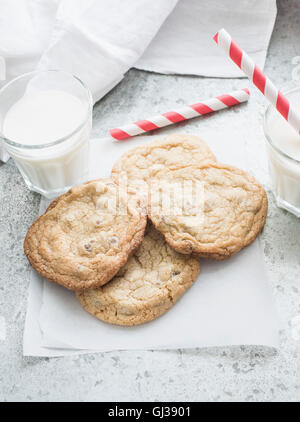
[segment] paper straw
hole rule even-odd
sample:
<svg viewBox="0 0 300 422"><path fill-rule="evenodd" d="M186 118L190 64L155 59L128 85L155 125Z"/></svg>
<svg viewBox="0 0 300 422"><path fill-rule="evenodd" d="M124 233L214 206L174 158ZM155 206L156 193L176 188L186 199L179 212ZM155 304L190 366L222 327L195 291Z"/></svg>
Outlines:
<svg viewBox="0 0 300 422"><path fill-rule="evenodd" d="M221 29L213 38L218 45L223 48L226 53L236 65L237 65L278 111L290 124L300 135L300 115L295 112L287 98L279 91L271 81L263 72L232 38L225 29Z"/></svg>
<svg viewBox="0 0 300 422"><path fill-rule="evenodd" d="M112 129L109 131L111 136L117 140L121 140L145 133L157 129L176 123L217 111L249 100L250 91L246 88L241 90L235 91L228 94L218 96L192 105L186 106L176 110L167 112L147 119L138 121L121 127Z"/></svg>

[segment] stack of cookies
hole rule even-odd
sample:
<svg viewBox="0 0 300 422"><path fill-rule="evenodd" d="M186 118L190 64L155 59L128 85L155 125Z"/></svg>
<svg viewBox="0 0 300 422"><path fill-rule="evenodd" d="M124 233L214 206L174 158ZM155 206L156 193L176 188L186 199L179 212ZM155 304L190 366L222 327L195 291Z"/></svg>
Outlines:
<svg viewBox="0 0 300 422"><path fill-rule="evenodd" d="M127 152L116 162L112 170L111 179L98 179L73 188L68 192L52 202L44 214L37 219L29 229L24 242L24 250L30 263L42 276L67 288L75 291L82 306L90 313L102 321L120 325L135 325L151 321L169 310L197 278L200 268L200 257L218 260L229 258L254 240L264 225L267 209L267 196L262 186L251 176L239 169L219 163L205 142L196 136L177 134L157 140L151 144L142 145Z"/></svg>

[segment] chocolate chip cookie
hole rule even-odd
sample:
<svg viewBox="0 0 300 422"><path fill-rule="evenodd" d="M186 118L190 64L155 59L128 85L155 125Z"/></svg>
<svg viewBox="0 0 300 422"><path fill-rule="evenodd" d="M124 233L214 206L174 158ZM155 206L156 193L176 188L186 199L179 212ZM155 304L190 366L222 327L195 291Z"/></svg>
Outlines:
<svg viewBox="0 0 300 422"><path fill-rule="evenodd" d="M110 280L126 262L129 256L139 245L143 239L147 218L137 196L117 186L109 179L99 179L75 187L52 203L45 213L36 220L28 231L24 243L24 251L30 263L40 275L48 279L72 290L79 290L101 286Z"/></svg>
<svg viewBox="0 0 300 422"><path fill-rule="evenodd" d="M140 246L126 264L111 281L102 287L77 293L77 297L84 308L98 319L109 323L128 326L141 324L152 320L167 312L192 284L198 275L200 268L199 261L191 257L179 254L169 247L162 235L150 224Z"/></svg>
<svg viewBox="0 0 300 422"><path fill-rule="evenodd" d="M157 140L150 144L139 146L130 150L121 156L121 157L115 164L112 170L111 177L116 183L127 185L135 189L142 198L147 201L148 191L148 183L153 171L164 169L178 165L203 164L211 162L216 162L216 158L206 143L206 142L197 136L180 134L173 134Z"/></svg>
<svg viewBox="0 0 300 422"><path fill-rule="evenodd" d="M199 166L182 166L171 169L158 171L152 174L152 185L150 190L149 217L157 229L164 235L167 242L178 252L221 260L231 256L254 241L264 225L267 212L267 197L263 188L254 178L238 168L221 164L210 164Z"/></svg>

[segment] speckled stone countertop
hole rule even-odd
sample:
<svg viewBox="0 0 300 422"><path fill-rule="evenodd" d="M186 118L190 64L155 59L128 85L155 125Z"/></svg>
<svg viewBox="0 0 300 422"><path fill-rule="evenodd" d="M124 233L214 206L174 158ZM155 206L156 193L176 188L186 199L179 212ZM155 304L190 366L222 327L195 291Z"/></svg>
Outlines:
<svg viewBox="0 0 300 422"><path fill-rule="evenodd" d="M0 401L61 401L65 400L98 401L123 400L242 401L300 401L300 340L293 336L292 325L295 317L300 316L300 221L292 215L276 207L270 190L261 124L266 102L260 94L252 90L252 98L247 107L248 113L238 113L239 118L244 118L249 128L246 142L248 156L256 163L253 171L267 189L270 204L267 222L262 238L270 282L281 321L280 348L277 352L255 347L244 347L163 351L115 352L59 358L23 358L22 353L22 341L29 281L29 266L23 252L23 241L27 228L37 216L40 196L27 190L12 160L0 166L0 314L6 320L6 340L0 340ZM215 93L224 93L248 85L246 80L237 80L179 76L168 76L131 70L114 90L95 106L93 136L103 136L108 128L169 109L177 104L189 103L192 98L206 98ZM278 4L278 15L267 58L265 71L281 87L294 76L300 80L300 70L296 67L300 62L300 57L292 59L300 54L300 3L296 0L280 0ZM196 119L185 125L184 132L201 133L201 125L205 125L205 119ZM221 127L223 119L236 116L236 111L218 112L216 127Z"/></svg>

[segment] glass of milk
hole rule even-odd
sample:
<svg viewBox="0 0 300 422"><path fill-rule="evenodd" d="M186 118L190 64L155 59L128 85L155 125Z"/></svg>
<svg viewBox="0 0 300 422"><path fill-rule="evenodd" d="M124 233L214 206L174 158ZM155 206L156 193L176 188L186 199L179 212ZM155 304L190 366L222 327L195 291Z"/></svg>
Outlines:
<svg viewBox="0 0 300 422"><path fill-rule="evenodd" d="M266 111L264 119L264 130L267 143L267 148L269 163L269 170L271 178L273 192L278 206L289 211L300 218L300 137L297 133L283 117L279 114L275 108L270 105ZM289 90L283 93L300 113L300 87Z"/></svg>
<svg viewBox="0 0 300 422"><path fill-rule="evenodd" d="M0 90L0 134L3 143L10 155L14 160L30 190L36 191L47 198L51 199L66 191L71 187L86 180L88 172L89 141L92 123L92 97L89 90L80 79L66 72L55 70L39 71L25 74L11 81Z"/></svg>

